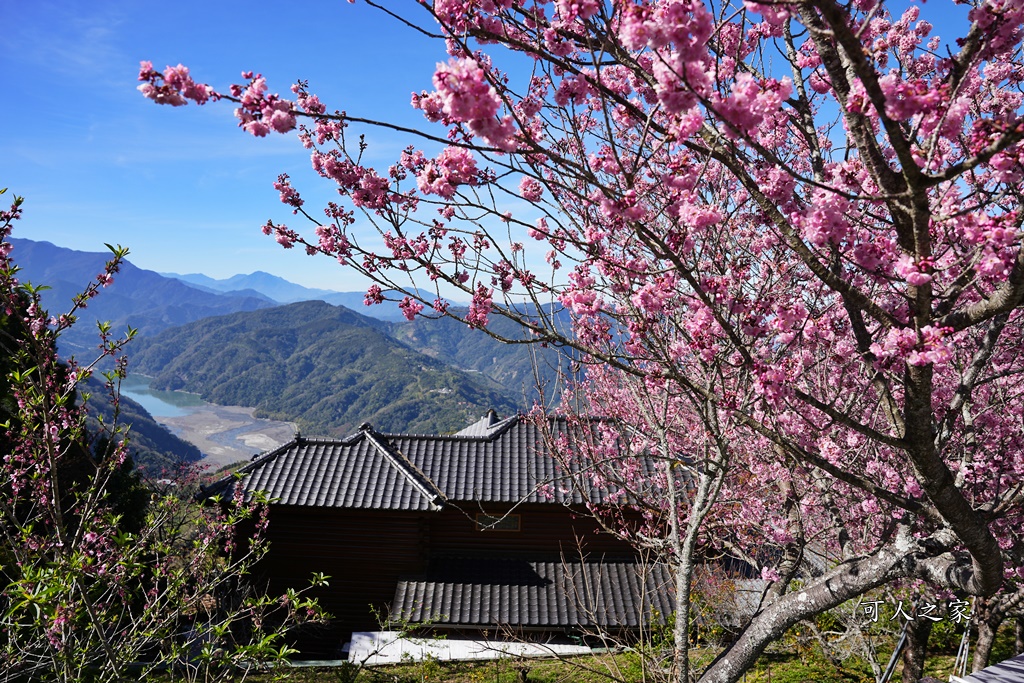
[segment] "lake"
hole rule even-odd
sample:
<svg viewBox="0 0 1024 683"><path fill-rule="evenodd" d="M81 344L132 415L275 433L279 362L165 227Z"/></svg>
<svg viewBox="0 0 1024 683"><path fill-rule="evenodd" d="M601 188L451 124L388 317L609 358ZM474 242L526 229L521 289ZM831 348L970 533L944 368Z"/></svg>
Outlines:
<svg viewBox="0 0 1024 683"><path fill-rule="evenodd" d="M179 417L187 415L208 404L197 395L185 392L156 390L150 387L150 378L138 375L130 375L121 382L121 393L140 404L155 418L168 417Z"/></svg>

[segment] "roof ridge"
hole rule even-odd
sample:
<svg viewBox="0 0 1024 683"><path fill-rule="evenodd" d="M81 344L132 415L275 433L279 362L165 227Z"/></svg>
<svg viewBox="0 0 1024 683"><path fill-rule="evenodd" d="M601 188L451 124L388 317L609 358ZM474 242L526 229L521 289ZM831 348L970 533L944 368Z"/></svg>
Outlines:
<svg viewBox="0 0 1024 683"><path fill-rule="evenodd" d="M383 435L377 432L368 424L363 424L360 431L370 442L373 446L392 462L403 476L436 508L440 509L447 504L446 498L434 482L430 479L406 457L397 449L392 446Z"/></svg>
<svg viewBox="0 0 1024 683"><path fill-rule="evenodd" d="M488 433L480 435L444 434L420 434L400 432L384 432L373 430L375 434L386 439L394 439L398 438L422 440L441 441L449 440L463 442L479 441L484 442L493 440L507 431L522 420L523 415L515 414L498 421L492 425ZM305 436L299 437L298 441L328 444L335 444L350 445L357 442L364 434L368 423L363 423L359 431L341 438L326 436L309 437ZM561 419L556 416L547 416L551 419Z"/></svg>
<svg viewBox="0 0 1024 683"><path fill-rule="evenodd" d="M496 432L485 435L476 435L472 436L452 434L447 435L398 433L390 432L380 432L375 430L376 434L383 438L392 439L399 438L436 441L488 441L500 434ZM302 441L326 444L350 445L357 442L363 435L362 431L342 438L330 437L302 437ZM503 427L501 431L507 431L507 427Z"/></svg>
<svg viewBox="0 0 1024 683"><path fill-rule="evenodd" d="M294 446L310 440L296 435L293 439L274 449L253 456L251 462L216 481L206 486L200 486L200 496L205 498L214 490L239 479L239 475L246 475L278 457L284 452Z"/></svg>
<svg viewBox="0 0 1024 683"><path fill-rule="evenodd" d="M480 435L473 435L451 434L446 435L428 434L388 433L376 432L380 435L389 438L402 438L432 440L475 441L485 442L494 440L520 421L521 415L516 414L508 417L496 423L488 433Z"/></svg>
<svg viewBox="0 0 1024 683"><path fill-rule="evenodd" d="M363 436L361 432L356 432L341 438L326 436L319 436L313 437L301 436L296 441L304 443L329 444L335 444L350 445L358 441Z"/></svg>
<svg viewBox="0 0 1024 683"><path fill-rule="evenodd" d="M514 425L520 423L520 415L516 414L508 417L503 420L494 423L492 431L487 435L491 438L496 438L506 432Z"/></svg>
<svg viewBox="0 0 1024 683"><path fill-rule="evenodd" d="M597 555L597 559L590 559L589 555L583 558L575 557L571 558L560 557L555 553L545 553L539 552L522 556L512 555L477 555L457 553L440 555L431 558L431 561L450 561L461 562L465 561L490 562L517 562L574 565L612 565L651 566L662 565L667 566L667 562L662 561L644 562L642 559L620 554L603 552Z"/></svg>
<svg viewBox="0 0 1024 683"><path fill-rule="evenodd" d="M423 440L438 441L450 440L453 441L490 441L493 435L472 436L451 434L449 435L411 434L401 433L379 433L383 436L390 438L403 438Z"/></svg>

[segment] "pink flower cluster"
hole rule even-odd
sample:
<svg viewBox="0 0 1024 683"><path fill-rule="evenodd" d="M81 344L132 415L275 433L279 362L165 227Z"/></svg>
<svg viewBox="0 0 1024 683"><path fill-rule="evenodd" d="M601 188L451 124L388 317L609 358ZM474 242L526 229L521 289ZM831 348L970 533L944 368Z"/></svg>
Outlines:
<svg viewBox="0 0 1024 683"><path fill-rule="evenodd" d="M621 7L622 14L619 26L619 36L626 47L636 50L646 47L656 48L673 47L680 52L685 61L695 61L705 55L706 44L714 29L714 19L700 0L670 0L656 5L628 3Z"/></svg>
<svg viewBox="0 0 1024 683"><path fill-rule="evenodd" d="M583 316L593 315L601 312L604 306L604 301L593 290L581 289L573 289L562 293L559 299L560 303L576 315Z"/></svg>
<svg viewBox="0 0 1024 683"><path fill-rule="evenodd" d="M493 290L486 287L480 282L477 286L471 301L470 307L465 319L469 326L475 328L483 328L487 326L492 305Z"/></svg>
<svg viewBox="0 0 1024 683"><path fill-rule="evenodd" d="M291 186L288 174L281 174L273 185L275 189L280 192L280 200L284 203L297 209L303 205L303 201L297 191Z"/></svg>
<svg viewBox="0 0 1024 683"><path fill-rule="evenodd" d="M284 248L289 249L293 247L295 243L301 241L300 235L295 231L282 224L275 224L269 220L261 228L264 235L274 235L277 242Z"/></svg>
<svg viewBox="0 0 1024 683"><path fill-rule="evenodd" d="M399 304L400 309L407 320L411 321L415 319L418 313L423 310L424 306L419 302L406 295Z"/></svg>
<svg viewBox="0 0 1024 683"><path fill-rule="evenodd" d="M645 315L656 316L665 312L674 306L677 294L677 278L670 274L657 276L654 280L643 285L631 298L632 303Z"/></svg>
<svg viewBox="0 0 1024 683"><path fill-rule="evenodd" d="M543 186L535 179L525 175L521 180L519 185L520 195L527 201L533 203L539 202L543 195Z"/></svg>
<svg viewBox="0 0 1024 683"><path fill-rule="evenodd" d="M755 373L754 390L770 404L777 404L790 393L790 380L782 369L775 367L762 367Z"/></svg>
<svg viewBox="0 0 1024 683"><path fill-rule="evenodd" d="M896 274L907 282L910 286L919 287L932 281L932 277L930 271L933 266L933 262L929 259L925 259L921 261L915 261L913 257L907 254L903 254L899 258L894 266L894 270Z"/></svg>
<svg viewBox="0 0 1024 683"><path fill-rule="evenodd" d="M536 227L530 227L527 231L528 236L535 240L540 241L546 239L551 236L551 234L546 217L542 217L536 220Z"/></svg>
<svg viewBox="0 0 1024 683"><path fill-rule="evenodd" d="M137 88L143 95L158 104L164 104L174 106L183 106L190 100L200 105L204 104L211 98L216 99L216 94L210 86L203 84L196 84L190 75L188 68L180 64L175 67L167 66L162 74L154 70L150 61L141 61L138 80L144 82Z"/></svg>
<svg viewBox="0 0 1024 683"><path fill-rule="evenodd" d="M763 33L767 36L782 36L781 30L786 20L792 13L791 6L786 4L773 2L765 3L755 2L751 0L744 0L744 7L750 12L761 14L765 22L771 30Z"/></svg>
<svg viewBox="0 0 1024 683"><path fill-rule="evenodd" d="M585 20L597 14L601 8L601 3L596 0L557 0L556 4L558 12L559 18L563 21Z"/></svg>
<svg viewBox="0 0 1024 683"><path fill-rule="evenodd" d="M486 72L475 60L468 58L453 58L446 64L438 64L433 80L436 91L430 94L414 95L412 101L413 106L422 110L428 120L467 124L472 133L484 139L489 145L507 151L514 148L513 136L515 130L511 116L497 117L503 101L488 81Z"/></svg>
<svg viewBox="0 0 1024 683"><path fill-rule="evenodd" d="M260 74L249 72L243 72L242 77L249 80L248 86L232 85L231 90L232 97L240 98L239 106L234 112L244 130L258 137L264 137L272 130L279 133L287 133L296 127L296 121L292 102L280 98L277 94L267 95L266 79Z"/></svg>
<svg viewBox="0 0 1024 683"><path fill-rule="evenodd" d="M321 251L326 254L335 255L340 264L345 264L351 256L352 250L352 246L347 237L335 224L328 224L326 225L318 225L315 230L318 240L318 244ZM351 215L347 215L343 220L348 221Z"/></svg>
<svg viewBox="0 0 1024 683"><path fill-rule="evenodd" d="M459 185L478 185L478 171L475 159L469 150L459 147L447 147L436 159L423 165L417 177L417 184L420 190L426 195L435 194L446 199L452 198L455 194Z"/></svg>
<svg viewBox="0 0 1024 683"><path fill-rule="evenodd" d="M956 228L960 238L969 244L981 247L981 258L976 267L979 273L987 277L1003 277L1010 269L1015 258L1016 247L1020 242L1023 233L1016 227L1019 215L1017 211L1010 211L997 217L981 212L972 212L962 215L956 222Z"/></svg>
<svg viewBox="0 0 1024 683"><path fill-rule="evenodd" d="M709 73L710 57L707 44L714 30L714 20L700 0L671 0L655 6L629 3L622 7L619 25L619 37L628 49L639 50L648 47L654 50L649 67L655 78L657 97L666 112L673 115L685 114L688 121L684 137L693 132L695 120L687 114L696 106L699 98L710 95L711 82Z"/></svg>
<svg viewBox="0 0 1024 683"><path fill-rule="evenodd" d="M374 284L369 286L364 297L364 305L368 306L382 304L385 300L381 287L378 285Z"/></svg>
<svg viewBox="0 0 1024 683"><path fill-rule="evenodd" d="M954 331L950 328L926 326L920 330L920 336L911 328L891 328L881 340L871 345L871 351L880 361L905 360L910 366L921 366L928 365L943 366L952 358L952 346L949 336Z"/></svg>
<svg viewBox="0 0 1024 683"><path fill-rule="evenodd" d="M933 84L922 79L914 79L904 82L896 72L892 72L879 79L879 84L886 99L886 115L895 120L907 120L919 114L934 110L946 100L947 87L934 87Z"/></svg>
<svg viewBox="0 0 1024 683"><path fill-rule="evenodd" d="M374 169L361 166L347 159L342 158L336 150L332 150L328 153L314 152L311 156L312 166L321 176L334 180L340 187L341 192L350 196L354 205L361 208L380 209L387 205L390 197L388 180L378 175Z"/></svg>
<svg viewBox="0 0 1024 683"><path fill-rule="evenodd" d="M795 217L797 223L801 226L803 234L806 240L817 247L823 247L829 244L838 245L846 239L849 233L849 220L850 202L839 194L821 189L816 189L803 215Z"/></svg>
<svg viewBox="0 0 1024 683"><path fill-rule="evenodd" d="M854 79L850 85L850 90L847 97L846 110L851 113L860 114L867 114L870 100L862 82L858 79ZM826 86L826 90L830 86Z"/></svg>
<svg viewBox="0 0 1024 683"><path fill-rule="evenodd" d="M952 334L953 328L927 326L922 328L920 334L921 340L917 348L907 356L907 363L913 366L921 366L928 365L941 366L946 364L952 357L952 346L948 336Z"/></svg>
<svg viewBox="0 0 1024 683"><path fill-rule="evenodd" d="M730 96L725 98L716 95L713 101L713 105L717 113L733 127L722 131L728 136L753 134L766 117L778 111L782 101L789 97L792 91L792 83L788 77L781 80L769 79L760 84L750 73L740 72L732 84Z"/></svg>

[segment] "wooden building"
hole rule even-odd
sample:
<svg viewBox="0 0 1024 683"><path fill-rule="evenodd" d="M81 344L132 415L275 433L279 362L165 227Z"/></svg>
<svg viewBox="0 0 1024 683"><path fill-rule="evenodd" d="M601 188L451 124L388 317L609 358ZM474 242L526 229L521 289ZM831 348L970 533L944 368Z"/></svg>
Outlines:
<svg viewBox="0 0 1024 683"><path fill-rule="evenodd" d="M461 631L562 632L597 626L606 629L636 629L653 614L668 615L672 610L669 592L670 578L663 565L642 566L630 545L607 533L587 514L580 494L564 482L537 426L521 416L499 420L493 412L453 436L383 434L366 425L345 440L299 438L258 458L240 471L241 478L225 478L208 491L228 496L234 486L267 493L272 499L269 530L270 550L263 566L271 591L306 585L312 572L328 574L330 585L318 594L322 606L334 616L327 632L316 643L304 642L304 655L333 657L349 632L381 629L383 617ZM602 499L597 489L586 493L592 501Z"/></svg>

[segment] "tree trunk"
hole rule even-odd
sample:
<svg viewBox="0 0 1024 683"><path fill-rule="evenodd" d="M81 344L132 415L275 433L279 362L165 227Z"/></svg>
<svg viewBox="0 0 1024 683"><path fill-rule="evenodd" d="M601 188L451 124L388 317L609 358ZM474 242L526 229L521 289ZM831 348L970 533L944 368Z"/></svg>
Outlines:
<svg viewBox="0 0 1024 683"><path fill-rule="evenodd" d="M1014 620L1015 646L1015 652L1017 655L1024 654L1024 617L1016 617Z"/></svg>
<svg viewBox="0 0 1024 683"><path fill-rule="evenodd" d="M994 617L987 619L979 619L977 623L978 633L978 637L973 658L972 669L973 673L979 671L988 665L992 649L998 629L1002 619L998 617Z"/></svg>
<svg viewBox="0 0 1024 683"><path fill-rule="evenodd" d="M672 550L675 578L676 608L674 630L675 679L677 683L689 683L689 632L692 580L694 565L693 555L695 550L698 525L691 519L684 536L681 531L678 515L673 513L670 517L669 541ZM670 465L666 476L669 510L677 511L677 483L675 473ZM705 480L701 479L700 493L705 490ZM661 435L663 447L667 440L663 431Z"/></svg>
<svg viewBox="0 0 1024 683"><path fill-rule="evenodd" d="M903 668L902 679L903 683L917 683L922 678L928 641L934 622L922 618L911 622L907 630L907 638L902 656L903 662Z"/></svg>
<svg viewBox="0 0 1024 683"><path fill-rule="evenodd" d="M799 621L832 608L871 589L905 575L907 565L904 561L908 547L900 549L891 547L878 551L875 555L848 560L833 568L822 576L811 579L803 589L788 593L762 608L752 619L736 640L720 653L700 678L700 683L736 683L754 663L768 645L782 637L788 627Z"/></svg>

